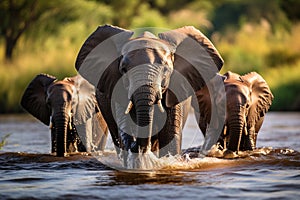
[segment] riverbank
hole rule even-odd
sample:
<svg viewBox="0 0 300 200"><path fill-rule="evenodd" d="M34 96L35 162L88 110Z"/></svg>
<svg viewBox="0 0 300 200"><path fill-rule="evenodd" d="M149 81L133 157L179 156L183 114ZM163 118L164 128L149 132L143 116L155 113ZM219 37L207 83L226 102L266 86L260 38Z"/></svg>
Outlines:
<svg viewBox="0 0 300 200"><path fill-rule="evenodd" d="M24 112L20 105L20 100L26 87L35 76L40 73L47 73L55 76L59 79L69 76L72 76L76 74L76 70L73 66L74 60L73 56L66 56L63 62L57 64L57 60L48 60L43 58L43 56L37 56L35 60L32 58L26 58L25 56L23 62L21 59L9 64L2 63L0 70L0 113L20 113ZM270 110L273 111L300 111L300 62L297 63L289 66L288 65L278 68L274 68L261 70L261 74L269 85L274 96L274 100ZM64 56L57 53L58 60L63 60ZM225 68L220 73L224 72L231 69ZM30 59L30 62L26 61Z"/></svg>

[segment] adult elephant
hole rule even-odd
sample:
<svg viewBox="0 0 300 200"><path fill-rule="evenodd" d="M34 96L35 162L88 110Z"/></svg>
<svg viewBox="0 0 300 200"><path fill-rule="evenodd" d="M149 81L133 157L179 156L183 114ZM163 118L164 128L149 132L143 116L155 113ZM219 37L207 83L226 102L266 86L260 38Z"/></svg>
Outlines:
<svg viewBox="0 0 300 200"><path fill-rule="evenodd" d="M123 152L144 153L151 149L158 152L159 156L163 156L169 153L174 155L180 153L181 147L181 134L188 112L192 95L210 81L214 83L219 81L211 81L223 66L223 60L211 42L198 30L190 26L185 27L161 33L157 37L149 32L144 32L136 37L131 36L135 33L115 26L105 25L99 27L90 35L81 48L76 61L76 70L97 88L97 99L104 117L108 125L115 146L124 150ZM125 165L127 153L123 156Z"/></svg>
<svg viewBox="0 0 300 200"><path fill-rule="evenodd" d="M265 113L267 112L271 105L273 98L270 88L266 82L258 73L254 72L249 73L242 76L238 74L229 71L223 75L226 96L226 120L220 140L221 145L226 149L223 156L230 158L238 156L234 153L240 150L252 150L256 148L257 135L263 123ZM202 132L206 135L206 130L210 123L211 115L211 104L211 100L208 85L196 93L200 108L199 107L200 113L199 125Z"/></svg>
<svg viewBox="0 0 300 200"><path fill-rule="evenodd" d="M61 80L58 80L53 76L45 74L39 74L32 80L26 89L22 97L21 102L22 107L39 120L51 128L51 137L52 143L51 152L54 153L58 156L63 156L67 153L80 151L81 152L91 151L92 145L97 145L97 148L103 149L106 142L107 133L108 131L107 126L96 104L94 87L79 75ZM93 141L93 134L97 134L97 141ZM92 123L95 119L98 123ZM97 132L92 133L93 130Z"/></svg>

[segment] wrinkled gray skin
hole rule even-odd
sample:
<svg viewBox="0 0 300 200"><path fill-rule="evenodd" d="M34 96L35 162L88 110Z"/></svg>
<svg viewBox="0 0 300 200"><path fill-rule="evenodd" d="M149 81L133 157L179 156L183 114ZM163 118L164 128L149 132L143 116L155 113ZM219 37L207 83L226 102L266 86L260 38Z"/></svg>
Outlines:
<svg viewBox="0 0 300 200"><path fill-rule="evenodd" d="M242 76L238 74L228 71L230 72L225 73L223 78L226 92L226 119L222 134L219 140L220 144L228 150L224 152L225 157L232 157L234 152L241 150L254 150L256 146L257 135L263 123L265 113L266 113L271 105L273 98L271 91L266 82L260 75L255 72L248 73ZM200 113L199 126L204 135L205 135L207 127L210 123L211 115L210 111L211 109L211 98L207 86L197 92L197 96L200 108L199 107Z"/></svg>
<svg viewBox="0 0 300 200"><path fill-rule="evenodd" d="M146 32L135 38L130 38L134 32L107 25L99 27L84 43L78 55L76 62L76 70L97 88L97 99L104 117L108 125L115 146L126 151L145 153L150 148L161 156L168 154L178 154L181 150L181 133L186 120L191 102L191 96L198 90L220 70L223 64L223 60L209 40L199 31L193 27L186 27L159 34L159 38L150 33ZM131 100L133 109L127 110L127 106ZM123 114L128 110L129 114ZM126 166L126 154L124 162ZM206 77L200 74L205 73Z"/></svg>
<svg viewBox="0 0 300 200"><path fill-rule="evenodd" d="M52 145L51 150L52 153L56 153L57 156L63 156L67 153L78 152L86 152L91 150L91 143L93 127L93 120L96 116L98 122L95 125L101 126L100 132L97 132L97 144L101 143L104 147L98 146L99 149L104 148L107 135L107 126L100 112L96 113L96 105L94 87L91 85L79 75L61 80L57 80L55 77L45 74L39 74L30 83L24 93L21 102L22 107L46 125L50 125Z"/></svg>

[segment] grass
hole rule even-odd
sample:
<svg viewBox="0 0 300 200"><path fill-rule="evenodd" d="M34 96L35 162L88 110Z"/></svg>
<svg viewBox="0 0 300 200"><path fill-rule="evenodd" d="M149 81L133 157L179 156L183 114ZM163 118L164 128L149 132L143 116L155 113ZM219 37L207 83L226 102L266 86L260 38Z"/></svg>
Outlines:
<svg viewBox="0 0 300 200"><path fill-rule="evenodd" d="M239 31L235 33L229 32L222 37L214 36L216 45L225 61L225 65L221 72L223 73L229 70L240 74L244 74L253 71L255 71L261 74L269 85L274 96L274 100L271 107L271 110L282 111L300 111L300 42L300 24L294 25L290 32L284 31L273 33L267 23L263 22L260 24L247 24Z"/></svg>
<svg viewBox="0 0 300 200"><path fill-rule="evenodd" d="M265 79L269 85L272 91L274 96L274 100L271 109L275 110L290 111L300 111L300 59L296 64L292 65L283 65L278 68L273 68L263 72L262 75Z"/></svg>
<svg viewBox="0 0 300 200"><path fill-rule="evenodd" d="M19 56L14 60L10 63L6 63L2 61L0 69L0 102L1 106L0 109L0 113L22 112L19 102L23 94L23 92L29 83L37 74L41 73L45 73L53 75L60 79L61 79L67 76L72 76L76 74L76 71L74 66L76 54L77 53L73 51L69 51L73 48L62 48L58 50L51 50L43 52L25 53Z"/></svg>
<svg viewBox="0 0 300 200"><path fill-rule="evenodd" d="M1 138L0 143L0 151L3 147L4 146L7 144L7 138L12 134L8 133L10 134L6 134Z"/></svg>

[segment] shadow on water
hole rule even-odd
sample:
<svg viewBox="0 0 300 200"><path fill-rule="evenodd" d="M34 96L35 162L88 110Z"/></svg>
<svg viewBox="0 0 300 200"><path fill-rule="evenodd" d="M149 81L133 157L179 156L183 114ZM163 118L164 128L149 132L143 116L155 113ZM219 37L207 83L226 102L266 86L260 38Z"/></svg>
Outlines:
<svg viewBox="0 0 300 200"><path fill-rule="evenodd" d="M49 169L53 170L74 169L85 169L100 170L111 169L106 166L100 163L93 157L89 155L85 154L74 154L67 157L57 157L53 155L47 154L35 154L31 153L13 152L6 152L4 153L0 153L0 170L31 169Z"/></svg>

